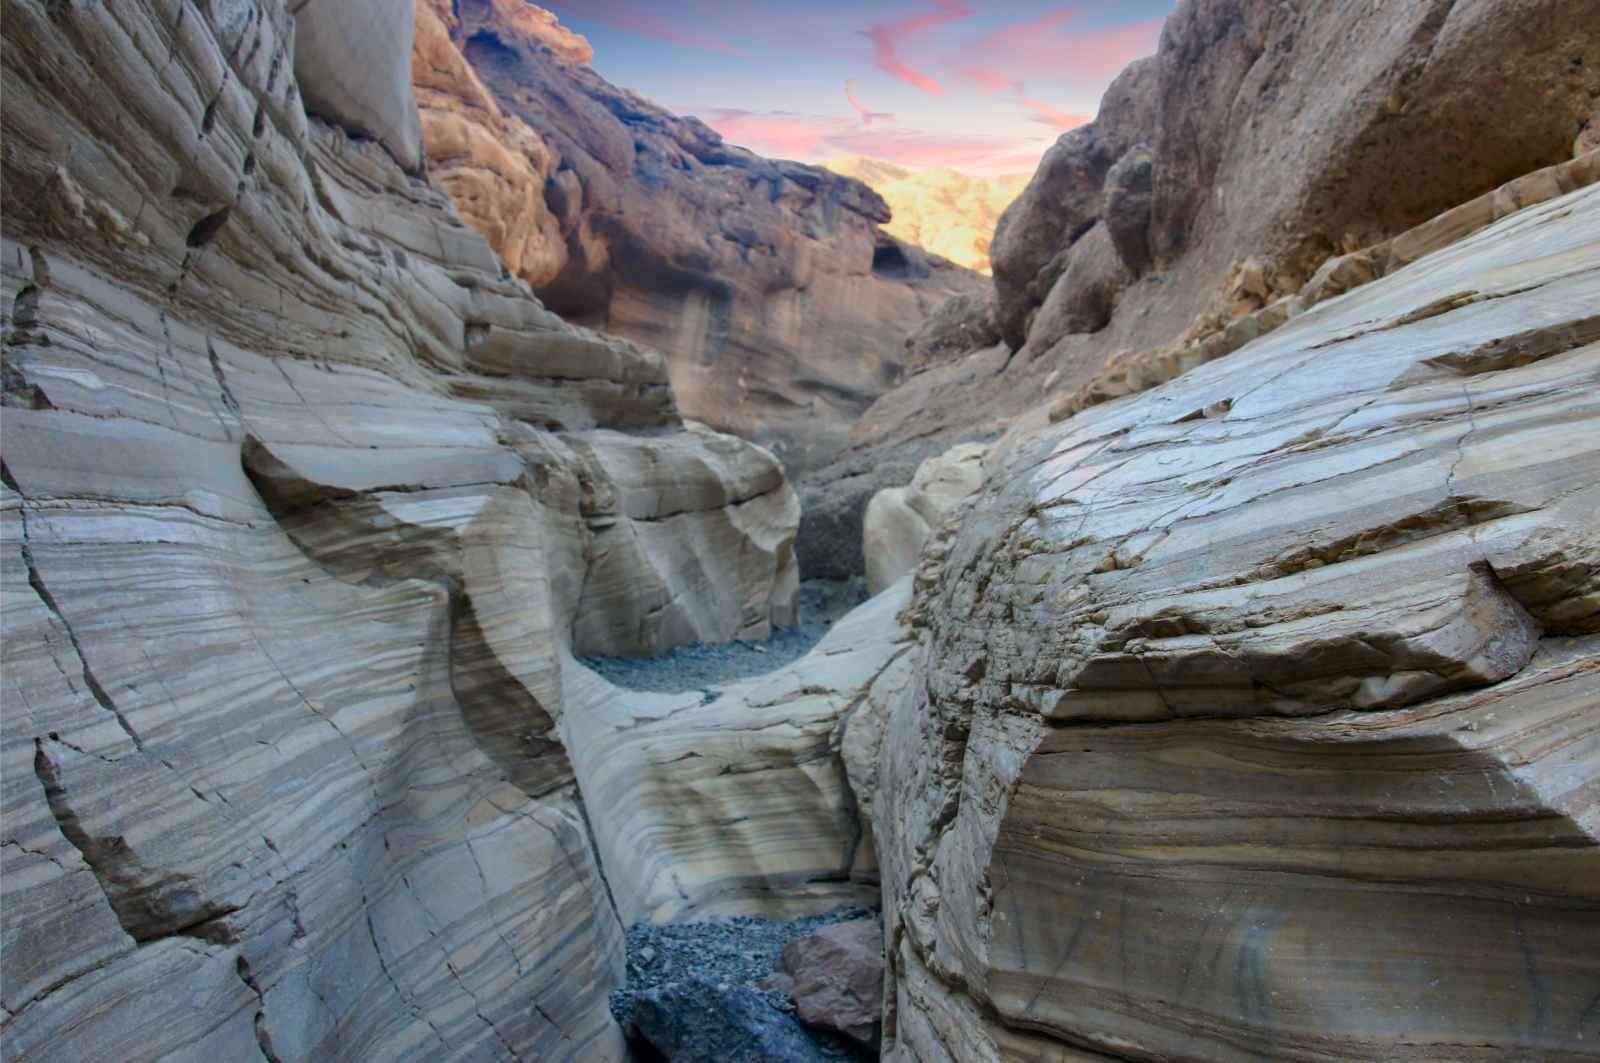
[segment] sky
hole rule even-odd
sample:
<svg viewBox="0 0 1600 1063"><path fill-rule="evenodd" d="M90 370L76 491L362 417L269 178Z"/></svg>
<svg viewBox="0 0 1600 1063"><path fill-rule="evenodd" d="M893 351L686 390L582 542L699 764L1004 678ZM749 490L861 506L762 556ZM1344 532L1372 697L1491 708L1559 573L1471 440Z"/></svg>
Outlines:
<svg viewBox="0 0 1600 1063"><path fill-rule="evenodd" d="M865 155L915 170L942 166L977 175L1031 173L1039 157L1062 132L1092 119L1106 86L1131 59L1154 53L1163 21L1175 0L1099 0L1069 4L1044 0L814 0L804 3L757 0L539 0L595 46L593 66L601 75L678 113L697 115L729 140L764 155L816 163L847 155Z"/></svg>

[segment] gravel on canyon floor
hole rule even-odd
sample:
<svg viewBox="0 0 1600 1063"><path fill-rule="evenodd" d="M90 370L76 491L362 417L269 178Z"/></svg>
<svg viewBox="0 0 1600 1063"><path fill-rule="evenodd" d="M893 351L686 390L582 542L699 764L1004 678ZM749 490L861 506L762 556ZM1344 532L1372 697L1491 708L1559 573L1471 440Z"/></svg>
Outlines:
<svg viewBox="0 0 1600 1063"><path fill-rule="evenodd" d="M718 644L704 643L681 646L658 656L587 656L580 661L619 687L671 694L699 690L772 672L802 657L818 643L837 620L868 598L864 579L858 578L847 581L806 581L799 590L799 627L778 630L766 641L736 641Z"/></svg>
<svg viewBox="0 0 1600 1063"><path fill-rule="evenodd" d="M633 926L626 936L628 985L610 997L611 1012L625 1030L630 1029L634 999L685 983L709 981L717 986L751 991L773 1010L772 1019L792 1026L810 1042L806 1058L857 1060L877 1058L840 1037L802 1027L794 1017L794 1004L784 991L763 987L774 973L785 944L828 925L866 917L879 918L879 912L855 905L818 916L789 920L740 917L701 922ZM700 1017L710 1023L715 1016Z"/></svg>

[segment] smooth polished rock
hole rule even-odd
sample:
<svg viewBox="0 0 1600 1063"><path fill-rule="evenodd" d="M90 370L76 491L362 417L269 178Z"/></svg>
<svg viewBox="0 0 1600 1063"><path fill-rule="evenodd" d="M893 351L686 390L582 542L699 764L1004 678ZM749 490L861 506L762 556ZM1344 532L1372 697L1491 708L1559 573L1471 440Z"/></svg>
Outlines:
<svg viewBox="0 0 1600 1063"><path fill-rule="evenodd" d="M964 514L912 608L919 679L876 711L876 769L859 768L884 883L894 1002L886 1006L885 1057L893 1059L1121 1058L1239 1060L1592 1058L1600 843L1595 781L1600 724L1600 443L1588 428L1599 415L1600 346L1584 326L1600 296L1600 187L1525 208L1385 276L1318 305L1231 354L1140 395L1086 410L1055 426L1018 428L990 451L988 483Z"/></svg>
<svg viewBox="0 0 1600 1063"><path fill-rule="evenodd" d="M788 614L780 561L794 530L793 495L766 451L682 424L660 355L562 322L515 280L442 192L406 173L355 117L347 129L306 116L302 78L334 83L304 41L324 3L291 20L285 3L174 5L133 1L111 5L8 4L2 48L7 207L0 221L0 305L4 310L0 494L6 660L0 742L0 940L6 963L0 1015L7 1059L622 1059L626 1049L604 999L623 979L622 927L596 847L567 688L571 634L597 554L592 498L616 498L643 522L666 515L652 500L676 499L655 556L692 559L690 569L657 564L649 577L685 601L699 585L740 587L740 603L699 601L695 615L732 630ZM409 3L387 4L329 56L365 60L341 85L346 114L387 113L410 78ZM695 532L670 522L703 520L750 549L694 555ZM603 457L649 451L654 469ZM583 607L637 611L626 595Z"/></svg>
<svg viewBox="0 0 1600 1063"><path fill-rule="evenodd" d="M868 504L863 523L863 550L869 594L879 593L915 569L924 543L961 501L983 486L983 459L988 447L982 444L962 444L920 463L910 485L880 490Z"/></svg>

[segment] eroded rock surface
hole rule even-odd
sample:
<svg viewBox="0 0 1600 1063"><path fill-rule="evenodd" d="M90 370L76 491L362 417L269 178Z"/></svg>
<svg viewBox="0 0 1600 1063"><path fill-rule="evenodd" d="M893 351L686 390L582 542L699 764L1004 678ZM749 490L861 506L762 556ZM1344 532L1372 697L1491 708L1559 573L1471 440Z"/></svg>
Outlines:
<svg viewBox="0 0 1600 1063"><path fill-rule="evenodd" d="M1600 932L1600 833L1594 776L1600 719L1600 457L1594 432L1600 348L1577 324L1600 297L1600 188L1536 205L1303 314L1265 337L1142 396L1085 411L1050 429L1013 431L989 455L996 474L938 553L943 565L908 614L926 628L910 657L925 679L856 713L845 752L859 800L877 828L894 996L885 1016L888 1059L1591 1059L1600 1030L1591 943Z"/></svg>
<svg viewBox="0 0 1600 1063"><path fill-rule="evenodd" d="M983 459L988 448L981 444L961 444L921 464L908 487L880 490L868 505L864 519L863 544L869 593L877 594L916 569L925 541L955 507L983 485Z"/></svg>
<svg viewBox="0 0 1600 1063"><path fill-rule="evenodd" d="M660 355L561 322L516 281L441 192L402 170L403 147L349 114L391 113L393 85L409 85L408 4L390 4L364 24L363 63L324 122L305 111L330 42L300 53L286 4L15 3L4 8L6 198L0 259L3 307L5 715L0 737L2 1026L7 1059L620 1059L625 1050L604 998L622 980L622 926L599 858L569 682L576 617L632 653L684 639L758 633L790 611L794 498L770 453L681 422ZM750 875L751 892L781 898L784 886ZM308 8L300 27L329 33Z"/></svg>
<svg viewBox="0 0 1600 1063"><path fill-rule="evenodd" d="M883 200L865 185L817 167L765 159L732 145L697 119L680 117L599 77L571 47L551 48L549 23L523 26L538 9L505 0L450 4L424 0L417 62L431 162L449 170L446 185L462 210L551 307L565 316L666 352L677 399L689 417L771 446L791 472L824 462L842 447L857 415L901 378L904 336L946 298L985 287L982 278L880 232L890 216Z"/></svg>
<svg viewBox="0 0 1600 1063"><path fill-rule="evenodd" d="M1532 174L1593 150L1594 106L1600 95L1600 61L1587 0L1388 0L1384 4L1246 3L1239 0L1185 0L1169 17L1156 55L1133 63L1108 90L1094 123L1066 134L1044 157L1034 179L999 222L993 248L996 323L1011 356L996 355L984 337L876 400L852 430L851 445L826 471L902 461L914 447L980 439L1028 418L1044 396L1079 407L1153 386L1269 331L1257 316L1304 292L1327 262L1375 247L1405 251L1398 239L1473 203ZM1426 233L1428 252L1472 230L1466 227L1441 242L1438 228Z"/></svg>

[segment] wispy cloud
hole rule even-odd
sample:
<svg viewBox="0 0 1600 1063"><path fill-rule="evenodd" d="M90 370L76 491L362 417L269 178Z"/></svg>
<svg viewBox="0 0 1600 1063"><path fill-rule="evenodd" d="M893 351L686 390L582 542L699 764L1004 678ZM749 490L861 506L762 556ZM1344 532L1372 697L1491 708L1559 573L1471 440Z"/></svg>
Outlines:
<svg viewBox="0 0 1600 1063"><path fill-rule="evenodd" d="M548 5L570 12L572 16L590 19L614 29L690 48L736 56L742 54L740 50L714 34L705 32L697 27L702 20L696 19L696 25L688 25L662 17L645 4L634 0L548 0Z"/></svg>
<svg viewBox="0 0 1600 1063"><path fill-rule="evenodd" d="M895 117L894 113L874 112L868 109L858 100L853 91L854 79L846 79L844 86L845 95L848 101L861 117L863 126L870 127L874 120L894 121Z"/></svg>
<svg viewBox="0 0 1600 1063"><path fill-rule="evenodd" d="M944 90L939 82L907 65L899 56L898 47L905 38L974 15L973 10L957 0L927 0L938 10L929 14L874 25L862 32L874 45L873 62L881 71L935 96L942 95Z"/></svg>
<svg viewBox="0 0 1600 1063"><path fill-rule="evenodd" d="M995 31L964 47L948 66L989 91L998 91L996 80L1011 81L1039 79L1102 80L1118 74L1130 61L1156 52L1164 19L1156 18L1126 25L1074 31L1072 24L1080 9L1066 8Z"/></svg>
<svg viewBox="0 0 1600 1063"><path fill-rule="evenodd" d="M1039 101L1025 95L1021 83L1016 86L1016 100L1030 111L1029 120L1064 132L1087 124L1093 120L1091 116L1061 112Z"/></svg>
<svg viewBox="0 0 1600 1063"><path fill-rule="evenodd" d="M851 119L795 112L768 111L760 112L731 108L721 108L698 112L705 121L729 141L762 154L811 162L822 162L845 155L863 155L910 168L946 167L981 175L1032 172L1052 137L1016 137L941 133L914 129L869 127Z"/></svg>

